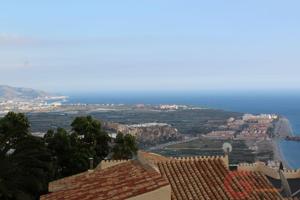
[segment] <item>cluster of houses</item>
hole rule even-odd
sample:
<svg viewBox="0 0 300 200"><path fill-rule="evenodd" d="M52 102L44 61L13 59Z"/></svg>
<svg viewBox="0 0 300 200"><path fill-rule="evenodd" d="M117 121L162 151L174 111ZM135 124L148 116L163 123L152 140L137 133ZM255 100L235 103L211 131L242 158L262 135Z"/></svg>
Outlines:
<svg viewBox="0 0 300 200"><path fill-rule="evenodd" d="M274 125L273 124L274 120L278 119L277 115L264 114L256 115L248 114L246 114L240 119L229 118L227 121L227 124L221 127L221 130L213 131L205 135L205 137L215 139L246 139L244 140L251 139L265 139L269 138L269 132Z"/></svg>

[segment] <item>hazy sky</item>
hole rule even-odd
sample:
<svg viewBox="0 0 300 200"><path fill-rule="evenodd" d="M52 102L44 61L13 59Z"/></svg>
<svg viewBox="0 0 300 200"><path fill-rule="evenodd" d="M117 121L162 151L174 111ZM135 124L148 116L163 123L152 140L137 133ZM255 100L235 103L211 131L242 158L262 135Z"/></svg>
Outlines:
<svg viewBox="0 0 300 200"><path fill-rule="evenodd" d="M93 0L78 1L56 0L24 0L1 1L0 8L0 84L29 87L60 92L123 90L190 90L233 89L237 90L258 89L300 89L300 0L280 0L194 0L134 0Z"/></svg>

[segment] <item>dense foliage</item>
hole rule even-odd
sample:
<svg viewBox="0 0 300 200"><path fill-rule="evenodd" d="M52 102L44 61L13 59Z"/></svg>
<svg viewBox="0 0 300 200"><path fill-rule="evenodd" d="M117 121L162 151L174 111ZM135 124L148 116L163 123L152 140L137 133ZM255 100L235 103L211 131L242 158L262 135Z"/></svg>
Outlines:
<svg viewBox="0 0 300 200"><path fill-rule="evenodd" d="M115 144L112 150L113 154L112 155L113 159L129 159L133 157L136 153L138 149L137 146L135 139L132 135L127 134L125 135L121 133L118 133L115 142Z"/></svg>
<svg viewBox="0 0 300 200"><path fill-rule="evenodd" d="M100 122L89 116L85 117L77 117L71 124L72 129L68 131L62 128L55 130L50 130L45 134L44 138L35 137L30 134L30 124L27 118L24 114L10 112L4 117L0 119L0 200L29 200L38 199L41 194L47 192L47 185L49 181L85 171L89 168L89 158L93 158L96 164L111 154L112 158L123 159L129 159L133 157L137 150L136 142L134 137L129 135L124 135L119 133L115 142L113 142L106 132L101 127Z"/></svg>
<svg viewBox="0 0 300 200"><path fill-rule="evenodd" d="M50 156L44 142L41 138L34 137L29 134L29 123L24 114L8 113L4 118L0 119L0 199L7 200L26 200L37 199L40 193L47 191L47 184L50 177L51 165Z"/></svg>
<svg viewBox="0 0 300 200"><path fill-rule="evenodd" d="M51 130L50 129L44 137L48 148L51 152L54 165L54 178L58 178L63 177L84 171L89 168L89 158L93 158L97 164L108 155L110 151L110 145L109 147L110 138L107 133L102 130L100 122L89 116L87 117L77 117L71 124L72 128L72 132L67 132L65 129L59 128L55 131Z"/></svg>

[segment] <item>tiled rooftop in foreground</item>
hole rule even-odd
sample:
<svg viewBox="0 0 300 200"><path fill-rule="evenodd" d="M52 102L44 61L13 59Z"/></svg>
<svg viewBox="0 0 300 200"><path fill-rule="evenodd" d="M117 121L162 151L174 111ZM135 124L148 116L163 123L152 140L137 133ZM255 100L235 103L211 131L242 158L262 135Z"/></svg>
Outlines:
<svg viewBox="0 0 300 200"><path fill-rule="evenodd" d="M270 183L262 173L250 172L230 172L225 166L221 159L207 159L203 160L191 159L184 159L182 160L175 160L167 162L161 162L157 164L163 176L167 178L172 188L172 199L175 200L197 199L214 200L222 199L226 200L235 199L246 199L261 200L262 198L268 200L282 199L281 195L278 192Z"/></svg>
<svg viewBox="0 0 300 200"><path fill-rule="evenodd" d="M156 171L150 168L146 168L137 161L129 161L102 170L100 169L90 172L83 173L79 175L63 179L50 184L50 190L56 190L56 191L41 197L41 200L61 200L65 199L72 200L94 200L92 199L102 200L106 199L115 200L125 199L155 190L156 189L168 185L168 182Z"/></svg>
<svg viewBox="0 0 300 200"><path fill-rule="evenodd" d="M198 200L236 200L240 199L249 200L276 200L287 199L282 196L279 189L274 187L263 172L252 170L244 170L230 171L228 168L228 156L201 157L179 158L169 158L155 154L143 152L139 152L136 160L125 161L104 161L95 169L73 176L49 183L49 189L50 193L41 197L41 200L100 200L104 199L115 200L131 199L130 200Z"/></svg>

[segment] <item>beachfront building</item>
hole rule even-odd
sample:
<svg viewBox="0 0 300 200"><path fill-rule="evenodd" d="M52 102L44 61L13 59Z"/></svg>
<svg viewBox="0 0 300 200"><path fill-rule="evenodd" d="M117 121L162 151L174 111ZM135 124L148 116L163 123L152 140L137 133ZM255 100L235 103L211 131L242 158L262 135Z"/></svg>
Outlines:
<svg viewBox="0 0 300 200"><path fill-rule="evenodd" d="M170 158L156 154L139 151L137 156L134 160L103 161L94 169L89 170L80 174L54 181L49 184L49 194L41 196L40 200L58 200L62 199L77 200L121 200L125 199L132 200L235 200L241 199L256 200L274 200L293 199L291 193L287 199L284 190L276 188L272 183L268 177L268 171L259 164L239 165L236 170L231 171L227 155L223 156ZM278 178L275 170L272 178Z"/></svg>

